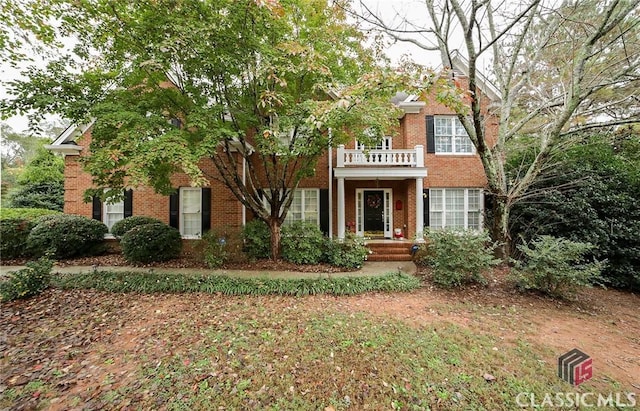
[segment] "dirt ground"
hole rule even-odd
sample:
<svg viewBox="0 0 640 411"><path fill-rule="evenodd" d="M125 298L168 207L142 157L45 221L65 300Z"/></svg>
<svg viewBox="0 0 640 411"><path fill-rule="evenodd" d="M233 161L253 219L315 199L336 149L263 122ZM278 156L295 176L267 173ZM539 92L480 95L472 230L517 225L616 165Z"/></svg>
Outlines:
<svg viewBox="0 0 640 411"><path fill-rule="evenodd" d="M349 313L363 313L394 318L415 326L452 322L472 330L497 336L507 345L523 340L551 348L549 357L544 359L551 367L555 367L557 356L576 347L593 358L594 376L607 377L619 382L622 390L640 393L640 295L598 288L586 289L573 301L557 301L541 296L515 293L505 279L504 273L497 272L487 287L471 287L460 290L446 291L431 286L426 281L424 287L411 293L372 293L349 297L315 296L302 298L276 297L249 297L261 301L255 302L276 310L295 304L305 311L332 310ZM203 308L210 296L200 295L136 295L109 294L88 290L64 291L48 290L43 295L24 301L0 304L0 365L7 364L8 358L21 355L21 370L0 366L0 394L13 386L25 384L39 374L51 361L63 366L76 356L82 358L80 364L61 369L69 375L64 381L69 385L63 398L54 399L53 408L85 390L87 386L99 384L105 377L100 370L106 358L121 358L136 352L137 343L154 339L154 325L197 317L194 313ZM92 321L81 324L73 335L55 335L56 322L83 317L87 310L93 311ZM127 384L134 372L123 363L114 384ZM223 297L242 301L243 297ZM13 345L19 340L20 346Z"/></svg>

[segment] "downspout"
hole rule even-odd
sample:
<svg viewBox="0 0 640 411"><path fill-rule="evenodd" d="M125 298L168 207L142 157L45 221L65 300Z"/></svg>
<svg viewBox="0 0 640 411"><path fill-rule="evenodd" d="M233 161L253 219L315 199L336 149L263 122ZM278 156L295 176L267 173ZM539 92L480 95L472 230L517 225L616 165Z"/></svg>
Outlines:
<svg viewBox="0 0 640 411"><path fill-rule="evenodd" d="M328 158L328 203L329 230L328 235L331 240L333 237L333 210L332 203L333 205L332 196L333 192L332 187L332 131L330 127L328 130L329 137Z"/></svg>
<svg viewBox="0 0 640 411"><path fill-rule="evenodd" d="M242 176L243 186L247 187L246 186L246 159L243 155L242 172ZM246 226L246 207L243 203L242 206L242 227Z"/></svg>

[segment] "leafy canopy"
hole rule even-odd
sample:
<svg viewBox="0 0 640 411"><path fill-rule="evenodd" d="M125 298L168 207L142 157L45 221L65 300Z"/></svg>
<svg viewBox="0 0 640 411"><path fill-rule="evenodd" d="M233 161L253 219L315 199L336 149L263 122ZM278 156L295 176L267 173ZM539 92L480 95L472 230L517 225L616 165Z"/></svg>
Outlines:
<svg viewBox="0 0 640 411"><path fill-rule="evenodd" d="M73 48L41 69L30 67L24 73L29 80L9 82L14 99L3 102L4 113L57 112L76 121L94 120L90 157L85 165L99 187L150 184L163 194L172 190L170 176L176 172L186 172L194 185L206 185L217 175L205 174L199 163L203 157L219 157L216 165L222 177L238 197L252 197L233 181L239 164L220 153L221 149L246 155L254 151L263 164L253 175L248 188L281 186L293 188L302 177L312 174L316 159L329 144L336 145L356 137L365 140L391 133L398 114L389 99L395 92L408 88L416 67L407 67L401 75L381 68L382 57L378 50L365 48L358 28L347 24L343 4L328 5L324 0L243 1L229 0L201 1L113 1L73 2L52 0L33 2L33 10L43 16L55 16L57 34L75 39ZM49 47L57 43L49 37L42 38ZM167 120L179 119L179 127L172 127ZM421 79L426 86L432 83L428 74Z"/></svg>

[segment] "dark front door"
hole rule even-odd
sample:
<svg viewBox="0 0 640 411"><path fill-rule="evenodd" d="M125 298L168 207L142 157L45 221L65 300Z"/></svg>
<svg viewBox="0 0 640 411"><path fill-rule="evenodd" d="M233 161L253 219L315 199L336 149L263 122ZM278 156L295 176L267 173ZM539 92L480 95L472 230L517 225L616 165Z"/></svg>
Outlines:
<svg viewBox="0 0 640 411"><path fill-rule="evenodd" d="M384 216L384 192L381 190L372 190L368 191L364 191L364 231L374 234L383 234L384 226L383 222Z"/></svg>

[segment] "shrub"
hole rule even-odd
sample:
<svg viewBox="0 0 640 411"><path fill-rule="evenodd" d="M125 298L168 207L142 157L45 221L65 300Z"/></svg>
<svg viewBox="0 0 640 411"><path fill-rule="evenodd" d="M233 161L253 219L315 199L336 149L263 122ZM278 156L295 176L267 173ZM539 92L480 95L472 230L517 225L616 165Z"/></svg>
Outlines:
<svg viewBox="0 0 640 411"><path fill-rule="evenodd" d="M101 254L105 250L104 237L108 230L105 224L99 221L76 215L56 214L41 217L36 220L36 225L31 231L27 240L27 246L30 252L39 256L47 254L59 258L67 258L77 256Z"/></svg>
<svg viewBox="0 0 640 411"><path fill-rule="evenodd" d="M242 236L244 243L244 252L252 259L269 258L270 254L270 231L266 223L261 220L255 219L248 222L244 227L242 232Z"/></svg>
<svg viewBox="0 0 640 411"><path fill-rule="evenodd" d="M510 277L516 281L516 286L522 290L536 290L555 297L567 297L575 293L579 287L589 286L598 280L604 267L604 262L598 261L586 262L584 256L590 252L594 246L589 243L576 242L562 238L557 238L550 236L541 236L527 244L522 244L517 247L523 256L523 261L514 261L515 266Z"/></svg>
<svg viewBox="0 0 640 411"><path fill-rule="evenodd" d="M248 259L243 251L242 235L238 229L227 227L222 228L215 228L205 233L199 243L197 247L202 254L205 264L210 268L218 268L229 262L244 262Z"/></svg>
<svg viewBox="0 0 640 411"><path fill-rule="evenodd" d="M47 258L40 258L39 260L26 263L27 267L14 272L9 272L7 281L0 282L0 296L3 301L9 301L17 299L25 298L39 294L49 286L51 277L51 269L53 265L53 261Z"/></svg>
<svg viewBox="0 0 640 411"><path fill-rule="evenodd" d="M135 263L146 263L151 262L164 261L179 257L182 249L182 241L181 236L178 230L163 223L152 223L134 227L123 235L120 242L123 255L127 261Z"/></svg>
<svg viewBox="0 0 640 411"><path fill-rule="evenodd" d="M316 224L302 221L298 221L290 225L282 227L282 237L281 241L282 247L282 257L286 260L298 264L317 264L321 262L323 255L325 240L324 236Z"/></svg>
<svg viewBox="0 0 640 411"><path fill-rule="evenodd" d="M0 219L4 220L5 219L18 218L33 221L38 218L45 215L61 214L60 212L52 210L47 209L35 208L0 208Z"/></svg>
<svg viewBox="0 0 640 411"><path fill-rule="evenodd" d="M124 234L133 228L137 226L154 223L163 223L159 220L151 217L143 216L132 216L123 219L114 223L111 229L111 234L113 234L116 238L120 239Z"/></svg>
<svg viewBox="0 0 640 411"><path fill-rule="evenodd" d="M336 239L327 241L327 246L325 258L328 263L334 266L349 268L361 268L369 253L369 249L365 245L364 239L355 235L352 233L348 233L343 241Z"/></svg>
<svg viewBox="0 0 640 411"><path fill-rule="evenodd" d="M432 268L433 280L437 285L445 287L454 287L469 283L476 283L485 284L486 280L482 274L493 266L499 264L500 260L493 258L493 252L497 245L491 243L488 234L469 231L464 232L445 230L435 230L428 233L419 253L422 257L424 263Z"/></svg>
<svg viewBox="0 0 640 411"><path fill-rule="evenodd" d="M27 239L31 230L35 226L34 222L21 218L0 219L0 256L4 259L9 259L21 257L27 255L26 249Z"/></svg>

